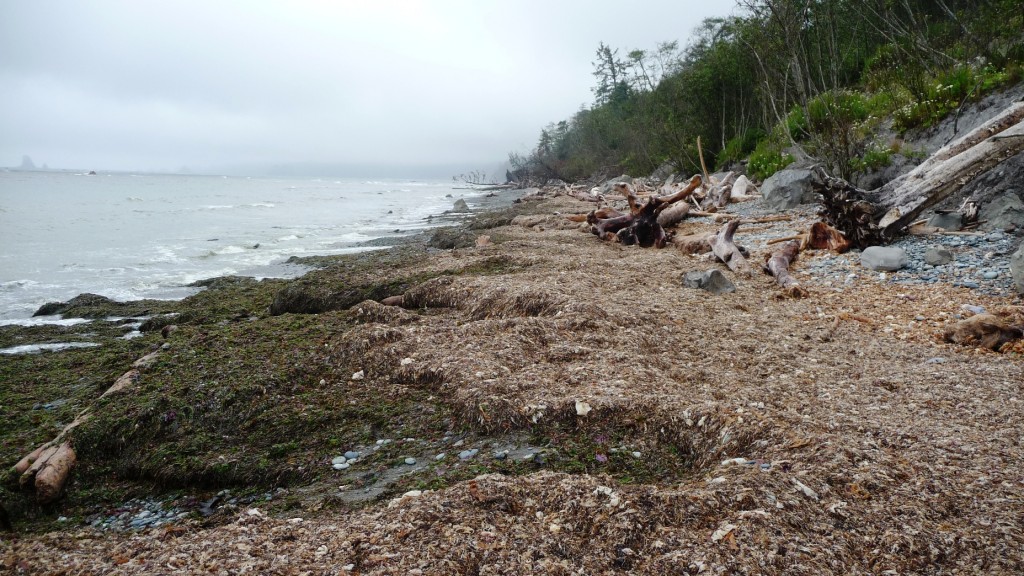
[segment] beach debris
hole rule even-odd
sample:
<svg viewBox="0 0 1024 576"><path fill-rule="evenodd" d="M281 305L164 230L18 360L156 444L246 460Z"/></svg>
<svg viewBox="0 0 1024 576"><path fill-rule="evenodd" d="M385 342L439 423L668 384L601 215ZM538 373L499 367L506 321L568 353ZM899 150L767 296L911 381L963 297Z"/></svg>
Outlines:
<svg viewBox="0 0 1024 576"><path fill-rule="evenodd" d="M733 241L733 237L740 224L740 220L733 220L724 225L719 233L709 239L712 251L716 258L727 265L736 274L749 277L753 274L747 259L746 250L736 245Z"/></svg>
<svg viewBox="0 0 1024 576"><path fill-rule="evenodd" d="M960 321L952 328L946 331L943 336L944 341L964 345L972 345L997 351L1005 344L1024 337L1024 326L1007 324L998 317L991 314L980 313Z"/></svg>
<svg viewBox="0 0 1024 576"><path fill-rule="evenodd" d="M736 525L729 523L725 523L713 532L710 539L714 542L718 542L730 536L737 527Z"/></svg>
<svg viewBox="0 0 1024 576"><path fill-rule="evenodd" d="M796 298L804 297L808 294L790 274L789 269L792 264L798 257L800 249L800 243L794 240L787 243L770 255L766 255L766 260L763 268L765 272L775 277L777 282L788 296Z"/></svg>
<svg viewBox="0 0 1024 576"><path fill-rule="evenodd" d="M869 191L860 190L841 179L831 177L818 167L820 179L815 182L816 191L822 195L824 211L828 220L845 234L856 247L863 248L873 245L886 243L909 227L922 212L945 199L972 179L1024 150L1024 102L1015 102L1008 105L1001 113L939 150L907 174L875 190Z"/></svg>
<svg viewBox="0 0 1024 576"><path fill-rule="evenodd" d="M791 479L794 485L807 497L815 501L819 500L819 496L817 492L801 482L801 481L794 477Z"/></svg>
<svg viewBox="0 0 1024 576"><path fill-rule="evenodd" d="M613 185L614 189L625 196L631 213L614 215L610 211L608 217L600 218L595 210L592 225L592 233L605 240L616 241L626 245L638 245L642 247L652 247L663 248L669 240L662 225L658 223L658 216L673 204L689 197L701 184L700 175L695 175L687 186L668 196L650 196L645 204L641 205L633 184L625 182L618 182Z"/></svg>

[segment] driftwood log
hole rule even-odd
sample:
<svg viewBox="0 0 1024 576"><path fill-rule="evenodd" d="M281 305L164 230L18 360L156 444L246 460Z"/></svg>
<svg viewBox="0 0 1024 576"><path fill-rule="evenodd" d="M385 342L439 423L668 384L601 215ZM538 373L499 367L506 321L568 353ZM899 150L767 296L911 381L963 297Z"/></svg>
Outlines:
<svg viewBox="0 0 1024 576"><path fill-rule="evenodd" d="M873 191L860 190L845 181L822 174L822 183L816 187L823 197L824 216L843 233L858 248L887 243L897 236L925 210L945 199L977 176L1024 150L1024 102L1017 102L1008 107L996 117L940 150L910 172Z"/></svg>
<svg viewBox="0 0 1024 576"><path fill-rule="evenodd" d="M91 418L91 406L81 411L73 421L65 426L55 438L37 448L25 456L14 465L13 470L19 477L19 483L22 488L34 488L38 502L44 504L51 503L58 498L76 462L77 456L71 444L67 439L73 430ZM136 381L141 371L154 364L161 352L157 350L138 358L132 365L132 369L122 375L99 397L102 398L122 392Z"/></svg>
<svg viewBox="0 0 1024 576"><path fill-rule="evenodd" d="M664 228L669 228L673 227L686 218L689 213L690 205L684 202L680 202L672 205L661 212L657 218L657 223Z"/></svg>
<svg viewBox="0 0 1024 576"><path fill-rule="evenodd" d="M789 296L799 298L808 294L790 274L789 269L792 263L796 261L801 247L799 241L794 240L787 243L770 255L766 255L766 261L764 267L765 272L774 276L777 282Z"/></svg>
<svg viewBox="0 0 1024 576"><path fill-rule="evenodd" d="M642 205L631 185L624 183L617 183L614 188L625 196L630 208L630 213L616 216L610 214L605 218L598 217L595 210L592 226L592 232L604 240L617 240L624 244L663 248L669 239L658 219L659 215L675 203L690 196L701 183L701 176L694 176L686 187L668 196L651 196Z"/></svg>
<svg viewBox="0 0 1024 576"><path fill-rule="evenodd" d="M712 232L705 232L701 233L686 235L677 235L673 237L672 244L684 253L690 255L707 253L711 251L710 239L716 234Z"/></svg>
<svg viewBox="0 0 1024 576"><path fill-rule="evenodd" d="M740 220L732 220L725 225L718 234L709 238L708 242L714 255L736 273L747 276L752 276L752 270L742 250L734 244L733 237L740 224Z"/></svg>
<svg viewBox="0 0 1024 576"><path fill-rule="evenodd" d="M59 445L49 445L35 451L17 464L14 469L22 473L19 479L19 484L24 488L31 486L35 489L37 501L44 504L52 502L57 499L65 483L76 460L76 454L68 442L64 442Z"/></svg>

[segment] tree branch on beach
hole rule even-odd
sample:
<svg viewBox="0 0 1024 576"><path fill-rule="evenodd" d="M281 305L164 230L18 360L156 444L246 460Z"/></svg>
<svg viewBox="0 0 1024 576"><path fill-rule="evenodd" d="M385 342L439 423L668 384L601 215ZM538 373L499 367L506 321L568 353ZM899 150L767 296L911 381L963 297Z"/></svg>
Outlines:
<svg viewBox="0 0 1024 576"><path fill-rule="evenodd" d="M869 191L860 190L844 180L824 174L818 190L823 196L824 216L856 246L861 248L876 244L885 244L904 232L924 210L942 201L976 177L1024 150L1024 102L1017 102L1006 108L1001 114L938 151L909 173L875 190Z"/></svg>

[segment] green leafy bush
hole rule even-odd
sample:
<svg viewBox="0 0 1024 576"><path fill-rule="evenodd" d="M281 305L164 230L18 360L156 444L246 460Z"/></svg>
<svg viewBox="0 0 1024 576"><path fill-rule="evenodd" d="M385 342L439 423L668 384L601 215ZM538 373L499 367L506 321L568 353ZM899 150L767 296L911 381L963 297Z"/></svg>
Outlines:
<svg viewBox="0 0 1024 576"><path fill-rule="evenodd" d="M852 159L850 163L853 172L864 172L885 167L891 164L893 151L891 147L880 146L876 143L867 147L864 153L861 157Z"/></svg>
<svg viewBox="0 0 1024 576"><path fill-rule="evenodd" d="M762 181L790 164L795 160L793 156L783 152L782 147L770 139L760 141L751 155L747 166L749 174L755 179Z"/></svg>
<svg viewBox="0 0 1024 576"><path fill-rule="evenodd" d="M724 148L718 155L716 159L716 165L719 170L724 169L728 164L739 161L755 150L759 140L765 137L764 131L756 129L746 131L746 132L727 141Z"/></svg>

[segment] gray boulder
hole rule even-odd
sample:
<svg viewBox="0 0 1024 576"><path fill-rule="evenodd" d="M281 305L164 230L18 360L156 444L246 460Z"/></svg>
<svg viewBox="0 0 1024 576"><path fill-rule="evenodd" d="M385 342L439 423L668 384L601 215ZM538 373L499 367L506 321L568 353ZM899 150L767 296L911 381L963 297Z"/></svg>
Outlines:
<svg viewBox="0 0 1024 576"><path fill-rule="evenodd" d="M659 182L667 182L670 177L674 177L675 173L674 165L669 162L665 162L652 172L649 179Z"/></svg>
<svg viewBox="0 0 1024 576"><path fill-rule="evenodd" d="M601 184L600 189L600 194L608 194L611 192L614 185L620 182L630 184L634 183L634 179L628 175L625 174L615 178L610 179Z"/></svg>
<svg viewBox="0 0 1024 576"><path fill-rule="evenodd" d="M933 247L928 249L924 255L924 260L926 264L933 266L938 266L947 264L953 261L953 255L951 251L945 248L939 247Z"/></svg>
<svg viewBox="0 0 1024 576"><path fill-rule="evenodd" d="M946 230L956 231L961 229L962 223L962 214L958 212L937 212L928 219L927 226L940 228Z"/></svg>
<svg viewBox="0 0 1024 576"><path fill-rule="evenodd" d="M1018 294L1024 295L1024 243L1022 243L1011 257L1010 262L1010 269L1012 277L1014 281L1014 285Z"/></svg>
<svg viewBox="0 0 1024 576"><path fill-rule="evenodd" d="M817 176L809 169L784 169L765 180L761 188L763 198L762 202L767 208L778 211L790 209L802 204L818 202L818 195L813 192L813 184L817 182Z"/></svg>
<svg viewBox="0 0 1024 576"><path fill-rule="evenodd" d="M896 247L892 247L873 246L864 249L861 255L861 265L872 270L879 271L895 271L904 268L908 263L908 257L904 249Z"/></svg>
<svg viewBox="0 0 1024 576"><path fill-rule="evenodd" d="M686 287L705 290L714 294L722 294L734 292L736 288L734 284L720 271L716 269L712 269L704 272L698 271L689 272L683 276L683 283Z"/></svg>
<svg viewBox="0 0 1024 576"><path fill-rule="evenodd" d="M987 230L1019 230L1024 229L1024 203L1014 192L1008 191L995 197L989 202L981 207L979 211L979 220L988 222L981 227Z"/></svg>
<svg viewBox="0 0 1024 576"><path fill-rule="evenodd" d="M452 212L461 213L465 213L470 211L470 210L465 200L460 198L455 202L453 207Z"/></svg>

